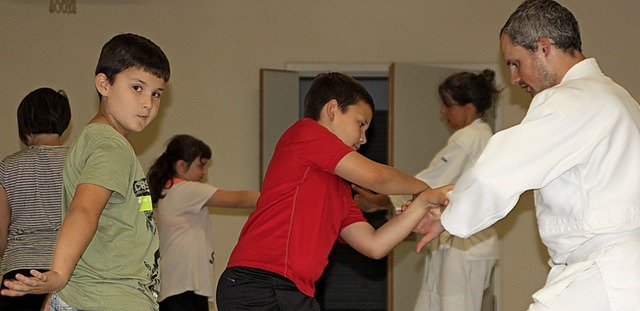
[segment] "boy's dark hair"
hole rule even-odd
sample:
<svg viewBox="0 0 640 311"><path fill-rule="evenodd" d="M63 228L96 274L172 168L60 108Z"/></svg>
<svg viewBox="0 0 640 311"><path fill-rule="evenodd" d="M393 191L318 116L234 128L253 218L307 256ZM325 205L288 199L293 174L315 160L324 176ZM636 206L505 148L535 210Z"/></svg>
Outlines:
<svg viewBox="0 0 640 311"><path fill-rule="evenodd" d="M480 115L484 114L486 110L490 109L493 104L497 99L500 93L495 84L495 72L490 69L486 69L479 73L465 72L460 72L447 77L439 86L438 90L442 103L449 108L453 103L450 102L449 98L461 105L465 105L469 103L473 104Z"/></svg>
<svg viewBox="0 0 640 311"><path fill-rule="evenodd" d="M137 67L152 74L157 77L162 78L165 82L169 81L170 75L170 67L168 59L160 47L148 39L136 34L127 33L117 35L108 41L102 48L95 72L96 75L100 73L105 74L109 82L113 83L117 74L131 67Z"/></svg>
<svg viewBox="0 0 640 311"><path fill-rule="evenodd" d="M71 117L71 111L68 98L64 90L56 91L50 88L43 87L30 92L20 103L17 110L18 132L21 140L25 145L29 146L28 136L35 134L55 134L62 135L69 125Z"/></svg>
<svg viewBox="0 0 640 311"><path fill-rule="evenodd" d="M207 159L211 159L212 152L209 146L201 140L189 135L183 134L172 136L169 141L166 149L150 168L147 179L151 194L153 203L157 203L159 199L163 198L162 191L166 185L176 174L175 165L180 159L191 165L196 158Z"/></svg>
<svg viewBox="0 0 640 311"><path fill-rule="evenodd" d="M372 97L363 85L353 78L344 74L336 72L318 74L314 79L311 86L306 95L304 101L304 116L315 120L319 120L321 110L327 102L333 99L337 101L341 111L345 111L349 106L363 100L375 112L374 102Z"/></svg>

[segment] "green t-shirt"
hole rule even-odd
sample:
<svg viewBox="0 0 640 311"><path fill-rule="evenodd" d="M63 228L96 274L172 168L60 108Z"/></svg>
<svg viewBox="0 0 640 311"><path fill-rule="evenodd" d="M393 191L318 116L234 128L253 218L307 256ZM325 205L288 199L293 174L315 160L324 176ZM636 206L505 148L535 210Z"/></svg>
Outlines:
<svg viewBox="0 0 640 311"><path fill-rule="evenodd" d="M62 208L65 215L78 184L94 184L113 191L100 217L95 235L80 259L68 284L58 294L66 303L75 308L87 310L158 310L156 298L159 289L158 266L158 249L159 243L156 225L152 213L151 197L145 175L132 147L128 141L111 127L103 124L89 124L70 148L63 172L63 189Z"/></svg>

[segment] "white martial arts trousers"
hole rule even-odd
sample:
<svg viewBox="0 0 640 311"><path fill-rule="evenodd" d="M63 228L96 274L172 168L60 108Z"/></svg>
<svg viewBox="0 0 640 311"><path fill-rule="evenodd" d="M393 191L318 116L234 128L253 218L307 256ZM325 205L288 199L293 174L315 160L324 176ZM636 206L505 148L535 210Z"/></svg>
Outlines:
<svg viewBox="0 0 640 311"><path fill-rule="evenodd" d="M422 285L413 311L481 311L484 290L490 286L492 270L496 260L492 259L470 259L466 252L450 245L444 245L435 240L428 244L427 254L425 260L425 272Z"/></svg>

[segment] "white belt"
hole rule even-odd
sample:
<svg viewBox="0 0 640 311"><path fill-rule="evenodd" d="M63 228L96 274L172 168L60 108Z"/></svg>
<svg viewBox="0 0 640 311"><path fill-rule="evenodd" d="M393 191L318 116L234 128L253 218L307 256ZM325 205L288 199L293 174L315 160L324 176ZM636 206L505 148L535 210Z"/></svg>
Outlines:
<svg viewBox="0 0 640 311"><path fill-rule="evenodd" d="M622 233L598 235L580 246L568 257L566 264L555 264L549 273L547 282L543 288L533 294L533 298L548 307L552 304L563 291L582 273L598 262L601 257L606 254L608 248L617 244L633 241L640 241L640 228L632 231Z"/></svg>

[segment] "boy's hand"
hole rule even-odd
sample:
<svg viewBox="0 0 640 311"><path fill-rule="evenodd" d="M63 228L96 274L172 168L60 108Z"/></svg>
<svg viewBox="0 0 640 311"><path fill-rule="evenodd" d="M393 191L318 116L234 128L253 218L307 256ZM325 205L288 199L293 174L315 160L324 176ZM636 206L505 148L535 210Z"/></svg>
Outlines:
<svg viewBox="0 0 640 311"><path fill-rule="evenodd" d="M36 270L32 270L29 272L33 275L31 277L20 274L16 274L16 278L11 280L5 280L4 284L7 288L1 290L1 294L5 296L23 296L27 294L43 294L52 292L60 289L66 285L67 279L65 278L59 273L55 271L49 271L42 273Z"/></svg>

